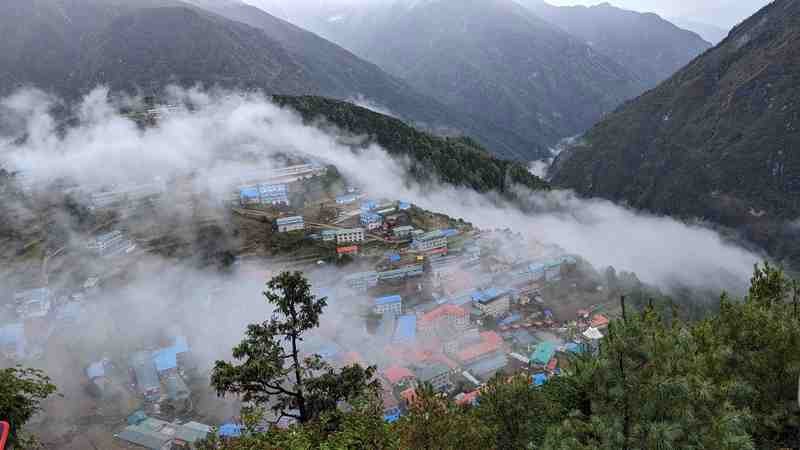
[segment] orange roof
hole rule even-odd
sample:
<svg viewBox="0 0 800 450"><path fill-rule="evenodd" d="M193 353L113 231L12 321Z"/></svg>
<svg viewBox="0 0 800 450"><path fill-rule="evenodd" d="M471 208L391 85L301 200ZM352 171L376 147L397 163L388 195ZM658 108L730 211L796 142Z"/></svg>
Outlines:
<svg viewBox="0 0 800 450"><path fill-rule="evenodd" d="M468 315L467 311L458 306L449 304L445 304L440 306L433 310L423 315L418 321L425 323L430 323L435 321L439 319L444 316L456 316L463 317Z"/></svg>
<svg viewBox="0 0 800 450"><path fill-rule="evenodd" d="M408 369L404 367L397 366L393 366L384 370L383 374L386 378L391 384L396 384L406 378L414 378L414 374Z"/></svg>
<svg viewBox="0 0 800 450"><path fill-rule="evenodd" d="M457 353L457 358L462 361L468 361L488 353L496 351L501 347L502 339L496 332L490 331L480 333L481 338L481 342L471 346Z"/></svg>
<svg viewBox="0 0 800 450"><path fill-rule="evenodd" d="M607 326L610 322L608 318L601 314L597 314L592 317L591 322L591 326L595 328L599 328L602 327Z"/></svg>

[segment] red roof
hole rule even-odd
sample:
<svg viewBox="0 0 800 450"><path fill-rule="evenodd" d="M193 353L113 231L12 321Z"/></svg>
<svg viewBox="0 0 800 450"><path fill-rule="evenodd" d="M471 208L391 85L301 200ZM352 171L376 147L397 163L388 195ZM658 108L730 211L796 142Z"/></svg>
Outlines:
<svg viewBox="0 0 800 450"><path fill-rule="evenodd" d="M502 343L502 339L496 332L490 331L480 333L481 338L481 342L471 346L457 353L457 358L461 361L467 361L472 360L478 357L498 350Z"/></svg>
<svg viewBox="0 0 800 450"><path fill-rule="evenodd" d="M461 405L474 404L478 397L479 397L480 391L476 390L465 394L456 400L456 404Z"/></svg>
<svg viewBox="0 0 800 450"><path fill-rule="evenodd" d="M552 371L556 369L558 364L558 362L557 358L553 357L548 363L546 367L548 371L549 370Z"/></svg>
<svg viewBox="0 0 800 450"><path fill-rule="evenodd" d="M417 397L415 388L408 388L400 393L400 395L407 405L413 404Z"/></svg>
<svg viewBox="0 0 800 450"><path fill-rule="evenodd" d="M397 366L393 366L384 370L383 374L386 378L391 384L396 384L406 378L414 378L414 374L408 369L404 367Z"/></svg>
<svg viewBox="0 0 800 450"><path fill-rule="evenodd" d="M440 306L433 310L423 315L418 321L422 323L431 323L445 316L452 316L463 317L468 316L468 312L458 306L449 304L445 304Z"/></svg>
<svg viewBox="0 0 800 450"><path fill-rule="evenodd" d="M595 328L600 328L608 325L610 321L609 320L608 318L601 314L597 314L592 317L591 322L591 326Z"/></svg>

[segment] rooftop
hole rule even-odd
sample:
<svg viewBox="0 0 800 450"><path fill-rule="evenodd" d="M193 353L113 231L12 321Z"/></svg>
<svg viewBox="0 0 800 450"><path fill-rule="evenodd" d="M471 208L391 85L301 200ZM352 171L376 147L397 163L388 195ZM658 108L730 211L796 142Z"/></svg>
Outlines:
<svg viewBox="0 0 800 450"><path fill-rule="evenodd" d="M399 295L390 295L392 296L387 296L375 299L374 303L375 303L376 306L389 305L387 304L401 303L403 298Z"/></svg>
<svg viewBox="0 0 800 450"><path fill-rule="evenodd" d="M394 342L409 341L413 341L416 336L416 329L417 319L415 315L403 315L398 318L394 338Z"/></svg>
<svg viewBox="0 0 800 450"><path fill-rule="evenodd" d="M457 358L461 361L468 361L498 350L501 346L502 342L502 338L495 332L491 331L481 332L481 342L471 346L457 353Z"/></svg>
<svg viewBox="0 0 800 450"><path fill-rule="evenodd" d="M396 384L406 378L414 378L414 374L408 369L404 367L398 366L392 366L384 370L383 374L390 383Z"/></svg>
<svg viewBox="0 0 800 450"><path fill-rule="evenodd" d="M420 318L420 322L424 324L428 324L446 316L451 316L464 317L468 315L467 311L458 306L450 304L444 304L425 314Z"/></svg>
<svg viewBox="0 0 800 450"><path fill-rule="evenodd" d="M545 341L538 344L535 350L531 356L531 360L535 363L543 365L548 363L555 353L556 349L556 344L553 342Z"/></svg>

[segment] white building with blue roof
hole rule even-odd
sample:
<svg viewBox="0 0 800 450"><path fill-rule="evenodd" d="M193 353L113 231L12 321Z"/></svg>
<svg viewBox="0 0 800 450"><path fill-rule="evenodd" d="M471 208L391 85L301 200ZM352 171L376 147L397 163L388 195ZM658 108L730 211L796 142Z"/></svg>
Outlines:
<svg viewBox="0 0 800 450"><path fill-rule="evenodd" d="M375 313L380 314L389 313L400 314L402 311L402 297L398 295L392 295L375 299L373 309Z"/></svg>

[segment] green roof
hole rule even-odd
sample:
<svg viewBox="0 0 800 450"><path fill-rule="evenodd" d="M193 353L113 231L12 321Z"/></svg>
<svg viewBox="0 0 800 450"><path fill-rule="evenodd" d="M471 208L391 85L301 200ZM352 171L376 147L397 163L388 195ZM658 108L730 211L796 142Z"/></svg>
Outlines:
<svg viewBox="0 0 800 450"><path fill-rule="evenodd" d="M554 356L556 348L556 344L553 342L542 342L536 346L535 350L532 354L530 359L534 362L541 365L547 364L550 360Z"/></svg>

